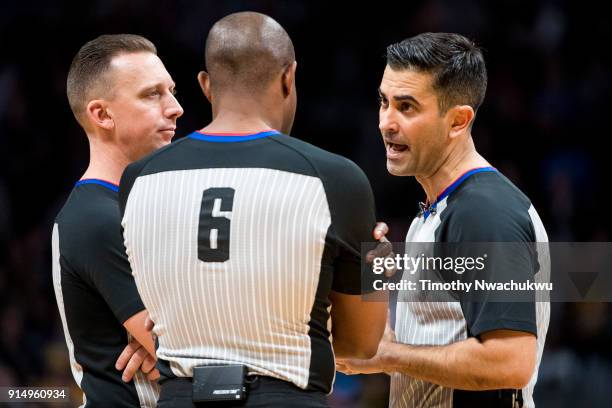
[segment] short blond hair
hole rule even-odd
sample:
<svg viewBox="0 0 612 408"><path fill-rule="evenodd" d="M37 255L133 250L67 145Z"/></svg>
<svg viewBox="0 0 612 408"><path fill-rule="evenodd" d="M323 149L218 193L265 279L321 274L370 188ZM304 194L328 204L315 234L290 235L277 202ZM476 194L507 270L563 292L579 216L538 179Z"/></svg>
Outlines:
<svg viewBox="0 0 612 408"><path fill-rule="evenodd" d="M156 48L152 42L140 35L128 34L115 34L111 35L102 35L90 41L83 45L73 59L67 76L67 96L72 111L79 122L79 118L85 109L88 101L90 92L97 89L103 89L105 76L109 69L112 59L116 56L124 53L147 52L157 54Z"/></svg>

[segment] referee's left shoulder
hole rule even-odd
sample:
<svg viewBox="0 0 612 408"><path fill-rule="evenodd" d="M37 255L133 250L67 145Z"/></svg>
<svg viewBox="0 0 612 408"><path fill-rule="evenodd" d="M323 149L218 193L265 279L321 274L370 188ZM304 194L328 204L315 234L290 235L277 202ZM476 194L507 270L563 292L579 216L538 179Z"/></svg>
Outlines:
<svg viewBox="0 0 612 408"><path fill-rule="evenodd" d="M461 236L473 240L506 242L523 241L533 241L533 229L529 213L531 202L520 190L511 184L500 181L489 186L482 185L460 191L454 199L455 203L450 203L448 219L452 228L456 228L462 232Z"/></svg>

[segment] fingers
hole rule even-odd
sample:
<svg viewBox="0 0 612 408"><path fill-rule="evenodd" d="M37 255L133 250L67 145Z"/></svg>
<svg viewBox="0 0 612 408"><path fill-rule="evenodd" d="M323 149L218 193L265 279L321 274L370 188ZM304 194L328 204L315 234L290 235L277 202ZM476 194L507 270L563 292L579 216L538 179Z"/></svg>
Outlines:
<svg viewBox="0 0 612 408"><path fill-rule="evenodd" d="M369 251L366 255L366 263L372 263L375 258L383 258L393 254L393 247L391 243L385 239L380 241L375 248Z"/></svg>
<svg viewBox="0 0 612 408"><path fill-rule="evenodd" d="M390 241L386 237L387 232L388 234L389 229L387 224L383 222L378 222L373 231L373 237L379 242L375 248L366 254L366 263L372 264L375 258L394 258L393 246ZM384 274L387 278L393 276L398 269L394 266L393 268L385 269Z"/></svg>
<svg viewBox="0 0 612 408"><path fill-rule="evenodd" d="M118 370L123 370L131 358L134 354L141 346L134 338L124 349L118 358L114 367Z"/></svg>
<svg viewBox="0 0 612 408"><path fill-rule="evenodd" d="M394 263L392 268L385 268L384 275L384 276L388 278L394 276L397 271L397 267ZM392 251L391 254L390 253L389 257L395 257L395 255Z"/></svg>
<svg viewBox="0 0 612 408"><path fill-rule="evenodd" d="M153 369L152 371L147 374L147 378L151 381L155 381L159 379L160 375L159 371L157 369Z"/></svg>
<svg viewBox="0 0 612 408"><path fill-rule="evenodd" d="M136 352L129 361L126 367L123 372L122 379L125 383L131 381L134 375L140 368L145 358L149 355L145 349L141 347Z"/></svg>
<svg viewBox="0 0 612 408"><path fill-rule="evenodd" d="M147 374L152 371L155 367L156 363L156 359L148 353L147 355L140 368L140 369L143 373Z"/></svg>
<svg viewBox="0 0 612 408"><path fill-rule="evenodd" d="M372 233L374 238L380 242L375 249L371 251L370 250L366 256L367 263L371 263L375 257L385 257L391 253L393 248L386 236L389 230L387 224L383 222L378 222L375 227Z"/></svg>
<svg viewBox="0 0 612 408"><path fill-rule="evenodd" d="M156 362L156 358L148 353L145 348L143 348L137 340L132 339L126 346L116 361L115 368L120 371L123 370L122 379L125 382L130 382L137 371L140 370L147 375L148 378L152 380L159 378L159 371L155 368Z"/></svg>
<svg viewBox="0 0 612 408"><path fill-rule="evenodd" d="M336 371L338 371L346 375L350 375L354 374L349 368L347 365L341 362L337 361L336 364Z"/></svg>
<svg viewBox="0 0 612 408"><path fill-rule="evenodd" d="M154 327L154 323L152 319L151 319L149 315L148 314L145 320L145 329L148 331L152 331Z"/></svg>
<svg viewBox="0 0 612 408"><path fill-rule="evenodd" d="M373 231L373 235L374 239L379 240L380 240L385 237L386 234L388 233L389 229L386 223L382 222L377 222L377 223Z"/></svg>
<svg viewBox="0 0 612 408"><path fill-rule="evenodd" d="M366 257L366 263L370 264L373 263L375 258L395 258L395 254L392 249L393 249L392 244L388 241L380 241L374 249L367 252ZM390 277L394 275L397 271L397 267L394 261L391 268L385 268L384 273L385 277ZM386 238L383 239L386 240Z"/></svg>

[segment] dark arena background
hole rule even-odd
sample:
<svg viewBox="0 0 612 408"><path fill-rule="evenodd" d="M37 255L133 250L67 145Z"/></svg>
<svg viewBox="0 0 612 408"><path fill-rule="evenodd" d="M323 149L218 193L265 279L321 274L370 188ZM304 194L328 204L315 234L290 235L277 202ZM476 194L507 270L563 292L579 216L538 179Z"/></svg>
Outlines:
<svg viewBox="0 0 612 408"><path fill-rule="evenodd" d="M389 223L391 241L402 241L423 194L415 179L391 177L386 171L384 149L378 129L377 89L385 64L385 46L424 31L447 31L465 34L484 48L489 76L488 91L472 132L478 150L532 199L544 222L551 241L611 241L608 201L610 154L609 103L612 99L612 54L609 16L600 4L581 1L411 1L395 5L389 2L233 1L199 1L93 0L80 2L58 1L1 1L0 7L0 386L76 386L69 370L68 356L52 286L50 241L53 219L74 184L86 168L88 157L87 139L71 114L65 92L66 75L72 58L82 44L103 33L137 33L155 42L162 60L177 83L178 99L186 111L178 122L177 139L205 125L210 119L210 109L196 81L196 73L204 67L203 50L206 34L216 20L234 11L252 10L268 14L282 24L293 39L297 55L298 110L292 135L353 160L367 173L375 192L378 219ZM608 303L553 303L550 326L535 393L537 407L612 407L612 314ZM331 400L333 407L386 407L388 376L348 376L338 374Z"/></svg>

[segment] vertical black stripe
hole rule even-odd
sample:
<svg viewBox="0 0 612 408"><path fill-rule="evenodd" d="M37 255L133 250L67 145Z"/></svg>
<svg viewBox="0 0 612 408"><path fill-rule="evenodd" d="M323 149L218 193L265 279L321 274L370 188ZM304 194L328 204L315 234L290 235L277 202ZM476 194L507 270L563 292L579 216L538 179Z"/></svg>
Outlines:
<svg viewBox="0 0 612 408"><path fill-rule="evenodd" d="M156 366L160 373L160 377L158 381L160 385L162 384L164 380L173 378L177 378L177 377L173 372L168 361L158 358ZM156 340L156 349L158 346L158 344Z"/></svg>
<svg viewBox="0 0 612 408"><path fill-rule="evenodd" d="M311 342L311 357L307 390L315 390L327 393L331 392L331 387L335 372L335 362L331 344L329 340L330 333L327 328L327 324L329 317L328 308L331 304L328 296L331 290L333 278L333 261L329 261L335 257L335 251L330 237L333 226L330 226L327 233L326 238L325 248L322 255L320 275L314 302L310 315L309 328L308 334Z"/></svg>

